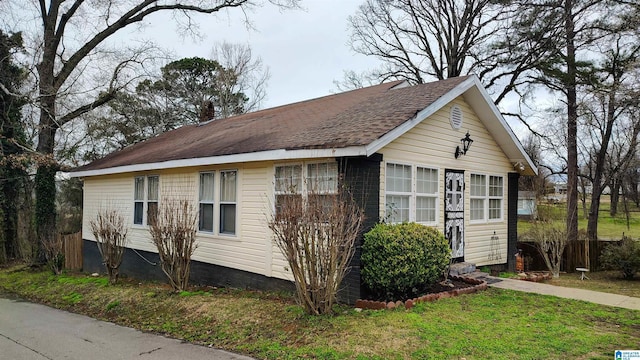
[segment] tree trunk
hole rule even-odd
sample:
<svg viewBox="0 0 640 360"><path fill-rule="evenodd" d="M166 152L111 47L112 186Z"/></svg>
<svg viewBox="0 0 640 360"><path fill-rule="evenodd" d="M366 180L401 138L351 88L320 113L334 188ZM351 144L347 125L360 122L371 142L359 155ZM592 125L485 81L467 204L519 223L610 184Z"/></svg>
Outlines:
<svg viewBox="0 0 640 360"><path fill-rule="evenodd" d="M614 218L617 214L617 210L619 201L619 194L621 185L621 181L616 179L611 180L610 189L610 216Z"/></svg>
<svg viewBox="0 0 640 360"><path fill-rule="evenodd" d="M576 77L577 71L576 65L575 36L574 21L572 12L573 8L573 0L565 0L565 28L567 59L567 73L566 84L567 106L567 147L568 151L567 158L567 237L568 241L573 241L577 240L578 228L578 199L577 178L578 174L577 151L577 115Z"/></svg>
<svg viewBox="0 0 640 360"><path fill-rule="evenodd" d="M601 187L596 185L596 183L594 182L588 219L587 230L587 235L589 240L598 240L597 234L599 213L601 191Z"/></svg>

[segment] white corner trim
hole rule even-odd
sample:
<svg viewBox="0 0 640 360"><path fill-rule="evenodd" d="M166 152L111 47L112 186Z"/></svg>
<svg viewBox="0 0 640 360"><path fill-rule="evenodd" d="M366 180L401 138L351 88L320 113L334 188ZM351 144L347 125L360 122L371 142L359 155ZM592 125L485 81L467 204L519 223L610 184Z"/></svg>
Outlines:
<svg viewBox="0 0 640 360"><path fill-rule="evenodd" d="M311 149L289 150L283 149L241 154L196 158L173 160L161 162L128 165L94 170L81 171L68 173L72 177L85 177L133 172L158 170L163 169L225 164L264 161L281 160L304 159L322 158L352 156L362 156L367 155L365 146L354 146L345 148L331 149Z"/></svg>
<svg viewBox="0 0 640 360"><path fill-rule="evenodd" d="M435 101L424 109L420 111L412 118L366 146L366 153L368 157L396 139L416 126L428 117L432 115L447 104L452 101L473 86L478 86L479 82L476 76L474 75L461 83Z"/></svg>

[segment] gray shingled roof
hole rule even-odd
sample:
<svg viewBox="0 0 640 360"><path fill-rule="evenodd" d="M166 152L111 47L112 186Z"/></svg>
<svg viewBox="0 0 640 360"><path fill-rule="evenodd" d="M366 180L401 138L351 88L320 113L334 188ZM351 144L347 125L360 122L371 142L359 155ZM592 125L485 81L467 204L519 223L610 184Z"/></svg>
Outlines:
<svg viewBox="0 0 640 360"><path fill-rule="evenodd" d="M156 163L174 160L252 153L274 150L319 149L336 149L369 144L405 122L469 77L465 76L415 86L397 87L401 82L397 81L332 95L201 124L184 126L128 147L74 170L74 172L96 170L129 165Z"/></svg>

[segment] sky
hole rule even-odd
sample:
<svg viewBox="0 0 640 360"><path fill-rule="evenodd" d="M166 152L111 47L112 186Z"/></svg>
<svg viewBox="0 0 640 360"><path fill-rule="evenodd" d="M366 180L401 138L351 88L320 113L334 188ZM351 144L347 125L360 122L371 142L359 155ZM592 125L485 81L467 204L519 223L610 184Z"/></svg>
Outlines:
<svg viewBox="0 0 640 360"><path fill-rule="evenodd" d="M253 29L248 29L245 22L245 14L239 9L233 9L213 16L209 15L195 16L194 20L199 24L202 39L183 38L176 29L175 21L168 15L157 15L150 19L150 25L144 28L144 32L132 35L151 39L162 47L173 51L176 58L193 57L209 57L214 43L223 41L250 45L254 56L262 58L264 65L268 67L271 75L267 90L267 97L261 108L267 108L327 95L338 91L333 81L342 79L344 70L361 71L375 67L379 63L376 59L355 53L348 45L350 33L348 29L347 18L355 13L362 0L305 0L301 2L302 10L282 10L268 3L246 14L247 18L251 21Z"/></svg>

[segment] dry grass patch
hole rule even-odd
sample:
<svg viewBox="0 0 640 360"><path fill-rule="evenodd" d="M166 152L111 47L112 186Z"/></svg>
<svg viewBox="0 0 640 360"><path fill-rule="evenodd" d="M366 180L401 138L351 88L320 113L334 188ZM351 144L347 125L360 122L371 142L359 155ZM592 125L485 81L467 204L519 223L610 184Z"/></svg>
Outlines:
<svg viewBox="0 0 640 360"><path fill-rule="evenodd" d="M638 275L632 280L627 280L623 279L620 271L599 271L595 272L587 273L589 280L580 280L580 273L565 273L561 274L559 279L554 279L546 283L553 285L584 289L604 292L636 297L640 297L640 275Z"/></svg>

